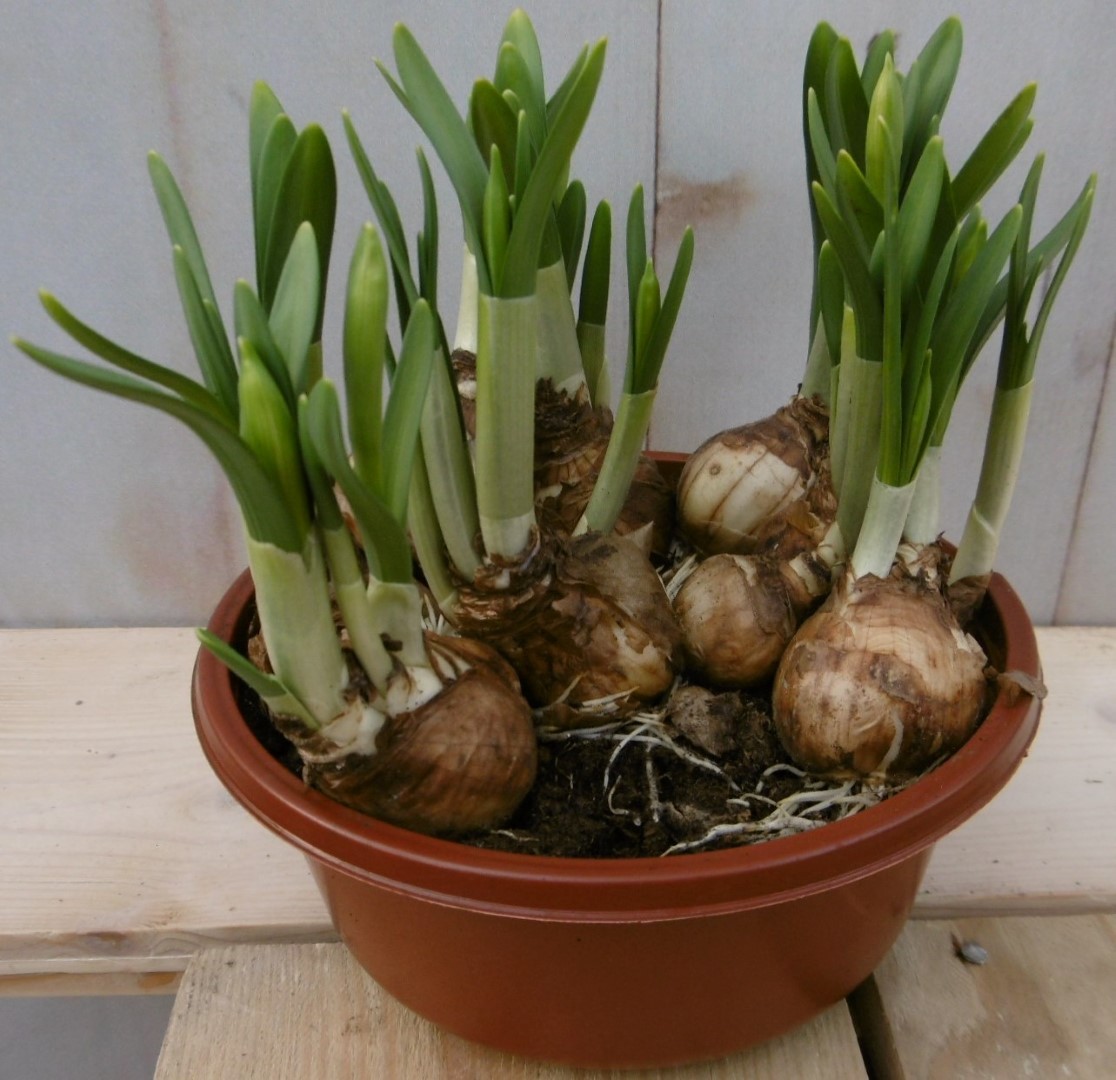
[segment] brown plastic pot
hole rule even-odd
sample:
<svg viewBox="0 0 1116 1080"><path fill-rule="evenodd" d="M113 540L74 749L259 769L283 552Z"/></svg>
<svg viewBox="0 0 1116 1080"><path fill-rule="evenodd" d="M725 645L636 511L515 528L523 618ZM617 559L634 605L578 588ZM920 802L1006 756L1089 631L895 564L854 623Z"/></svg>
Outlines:
<svg viewBox="0 0 1116 1080"><path fill-rule="evenodd" d="M973 815L1006 783L1024 755L1038 725L1039 703L1025 694L1013 701L1002 695L969 743L927 777L877 807L810 832L745 848L656 859L598 860L553 858L486 851L408 832L347 809L307 787L270 756L245 724L229 671L204 650L197 657L192 701L201 745L221 782L255 817L305 853L338 932L359 963L393 996L423 1016L468 1039L529 1057L584 1066L655 1067L723 1056L787 1031L843 998L879 964L908 917L934 842ZM1006 581L994 575L982 618L987 642L1002 669L1040 675L1035 635L1022 603ZM219 603L209 628L227 641L242 642L252 599L252 582L245 572Z"/></svg>

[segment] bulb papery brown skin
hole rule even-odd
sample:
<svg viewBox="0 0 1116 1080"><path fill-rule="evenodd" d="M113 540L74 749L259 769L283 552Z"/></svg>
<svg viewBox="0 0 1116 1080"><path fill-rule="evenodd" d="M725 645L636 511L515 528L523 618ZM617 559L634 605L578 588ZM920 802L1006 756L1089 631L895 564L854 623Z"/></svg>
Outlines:
<svg viewBox="0 0 1116 1080"><path fill-rule="evenodd" d="M949 584L948 591L950 605L959 624L963 627L968 626L983 603L991 578L991 573L962 578Z"/></svg>
<svg viewBox="0 0 1116 1080"><path fill-rule="evenodd" d="M606 408L593 408L587 388L583 383L572 393L558 389L548 377L537 382L535 398L534 478L537 516L543 530L565 535L572 533L589 499L605 453L612 424L612 415Z"/></svg>
<svg viewBox="0 0 1116 1080"><path fill-rule="evenodd" d="M476 356L474 352L461 348L454 348L451 357L451 365L462 413L462 418L466 435L471 442L476 437L476 396L477 392L476 369Z"/></svg>
<svg viewBox="0 0 1116 1080"><path fill-rule="evenodd" d="M706 554L728 553L749 554L774 545L780 533L779 522L802 500L827 468L825 461L828 451L828 412L818 399L797 397L767 418L716 434L700 446L688 460L678 483L677 506L679 529L698 550Z"/></svg>
<svg viewBox="0 0 1116 1080"><path fill-rule="evenodd" d="M856 580L847 571L820 609L803 623L785 651L774 679L773 704L775 729L787 753L802 768L822 774L903 777L917 774L959 748L978 726L987 689L986 658L978 643L959 628L938 583L898 570L885 580L868 575Z"/></svg>
<svg viewBox="0 0 1116 1080"><path fill-rule="evenodd" d="M528 702L542 711L545 722L560 728L599 722L601 716L588 713L601 699L610 699L608 711L613 718L629 714L668 691L680 666L680 634L661 581L638 544L626 537L588 533L569 540L554 540L549 572L536 578L529 601L517 602L515 618L501 620L494 609L501 597L469 588L460 589L457 618L464 619L469 633L492 643L510 662L521 679Z"/></svg>
<svg viewBox="0 0 1116 1080"><path fill-rule="evenodd" d="M650 524L650 552L657 557L665 558L669 553L674 533L676 517L674 487L664 476L655 461L645 455L641 455L630 485L627 497L613 529L619 535L633 535Z"/></svg>
<svg viewBox="0 0 1116 1080"><path fill-rule="evenodd" d="M291 718L275 717L276 725L295 745L301 757L305 782L341 803L389 823L422 833L450 836L501 826L511 817L534 782L537 766L537 747L532 716L512 668L488 646L468 639L426 634L433 671L442 679L442 689L413 709L392 716L376 708L384 702L373 693L368 703L354 700L352 712L315 733ZM397 677L407 679L409 674L400 670Z"/></svg>
<svg viewBox="0 0 1116 1080"><path fill-rule="evenodd" d="M805 616L828 594L832 568L813 550L785 560L775 552L748 556L720 554L704 559L687 578L673 601L682 635L687 669L711 686L729 690L758 687L771 679L786 647Z"/></svg>
<svg viewBox="0 0 1116 1080"><path fill-rule="evenodd" d="M770 557L720 554L704 560L684 583L673 604L682 633L687 670L710 686L726 689L753 688L770 679L799 623L779 563Z"/></svg>

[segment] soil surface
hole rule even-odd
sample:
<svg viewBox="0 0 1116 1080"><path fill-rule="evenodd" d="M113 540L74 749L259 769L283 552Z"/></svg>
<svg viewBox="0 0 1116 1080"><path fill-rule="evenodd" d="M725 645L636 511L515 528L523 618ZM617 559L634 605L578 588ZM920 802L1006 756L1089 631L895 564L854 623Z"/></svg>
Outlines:
<svg viewBox="0 0 1116 1080"><path fill-rule="evenodd" d="M792 767L773 732L767 694L714 694L675 710L691 735L685 736L662 712L587 731L556 732L540 729L538 776L534 787L512 820L502 828L455 838L478 847L539 855L594 858L652 857L689 850L707 850L752 843L811 828L887 796L891 790L812 779ZM241 704L250 727L270 753L295 775L300 775L300 762L292 745L275 728L253 692L241 686Z"/></svg>

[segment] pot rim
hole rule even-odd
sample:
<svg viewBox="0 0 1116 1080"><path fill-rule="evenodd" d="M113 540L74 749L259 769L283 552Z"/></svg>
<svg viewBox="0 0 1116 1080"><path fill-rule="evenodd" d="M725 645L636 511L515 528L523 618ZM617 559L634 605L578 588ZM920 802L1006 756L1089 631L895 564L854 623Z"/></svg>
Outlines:
<svg viewBox="0 0 1116 1080"><path fill-rule="evenodd" d="M1001 694L975 734L952 757L905 790L853 816L798 835L720 851L619 859L572 858L493 851L414 833L356 812L309 788L273 758L251 732L238 708L232 674L203 647L194 668L192 696L196 727L206 757L226 788L259 820L326 868L432 901L528 918L556 918L600 921L671 918L757 908L837 887L914 857L979 810L1005 784L1025 754L1037 727L1041 703L1028 695ZM994 573L987 596L1005 642L1003 669L1041 678L1037 646L1031 622L1018 595L1000 575ZM242 626L254 589L246 569L220 600L208 628L229 641Z"/></svg>

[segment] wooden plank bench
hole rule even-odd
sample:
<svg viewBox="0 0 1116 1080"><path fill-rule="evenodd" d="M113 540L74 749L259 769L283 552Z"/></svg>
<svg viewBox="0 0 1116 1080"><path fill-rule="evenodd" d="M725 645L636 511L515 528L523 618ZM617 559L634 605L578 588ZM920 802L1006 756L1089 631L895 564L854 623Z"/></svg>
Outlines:
<svg viewBox="0 0 1116 1080"><path fill-rule="evenodd" d="M353 967L336 939L302 857L257 824L228 797L207 768L193 735L187 683L196 648L192 632L184 629L0 630L0 970L0 994L170 992L187 969L158 1076L562 1076L484 1054L408 1016ZM1088 913L1116 912L1116 629L1053 628L1038 631L1050 698L1030 757L994 804L936 847L915 916L952 922L914 922L868 987L803 1030L697 1076L863 1076L865 1047L876 1075L962 1075L953 1044L963 1042L970 1075L1109 1075L1089 1070L1116 1050L1096 1011L1116 999L1116 924ZM388 1062L383 1071L346 1072L342 1059L332 1071L282 1072L274 1059L282 1027L265 1012L229 1008L230 1035L218 1037L207 1000L262 1002L276 981L321 1001L335 978L382 1019L325 1037L335 1016L322 1014L322 1039L349 1060ZM993 960L983 969L960 963L948 942L960 935L992 943ZM978 1014L997 1019L989 1038L1007 1054L988 1072L972 1027ZM216 1053L227 1043L231 1072L221 1073L217 1058L196 1069L185 1056L200 1037ZM1059 1006L1045 997L1064 984L1077 987ZM428 1071L389 1071L411 1057ZM249 1073L245 1062L258 1051L264 1072ZM1052 919L995 919L1011 915L1075 916ZM1081 1000L1076 1024L1065 1003Z"/></svg>

